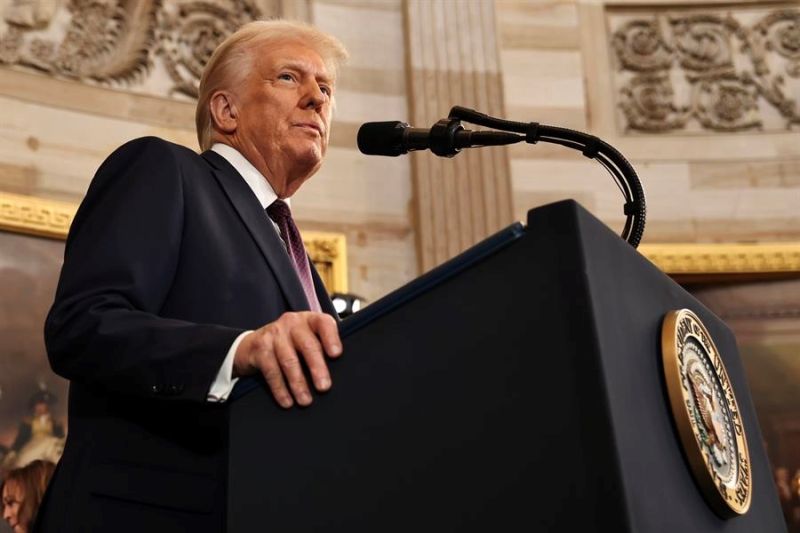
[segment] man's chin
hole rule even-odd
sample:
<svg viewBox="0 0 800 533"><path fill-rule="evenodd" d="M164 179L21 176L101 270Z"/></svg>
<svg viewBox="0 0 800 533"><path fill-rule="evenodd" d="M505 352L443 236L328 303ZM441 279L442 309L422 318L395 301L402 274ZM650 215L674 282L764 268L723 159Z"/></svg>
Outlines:
<svg viewBox="0 0 800 533"><path fill-rule="evenodd" d="M309 169L309 174L313 174L321 166L323 157L323 150L318 144L314 143L312 144L307 144L297 149L294 153L294 159L296 167Z"/></svg>
<svg viewBox="0 0 800 533"><path fill-rule="evenodd" d="M321 166L322 160L317 153L308 153L300 154L293 158L293 166L288 175L290 180L283 196L290 197L299 189L301 185L315 174Z"/></svg>

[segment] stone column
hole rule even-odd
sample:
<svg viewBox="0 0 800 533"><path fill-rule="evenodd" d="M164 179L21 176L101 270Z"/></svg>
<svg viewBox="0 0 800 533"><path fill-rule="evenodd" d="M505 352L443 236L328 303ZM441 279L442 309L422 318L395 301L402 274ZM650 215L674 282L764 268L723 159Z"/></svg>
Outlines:
<svg viewBox="0 0 800 533"><path fill-rule="evenodd" d="M494 3L480 0L406 0L404 5L407 35L410 115L412 124L417 127L428 127L447 115L453 104L469 107L494 116L504 116L504 109L494 9ZM414 187L413 207L415 216L420 271L425 272L513 221L508 149L499 147L467 150L452 160L439 158L428 152L412 154L412 171Z"/></svg>

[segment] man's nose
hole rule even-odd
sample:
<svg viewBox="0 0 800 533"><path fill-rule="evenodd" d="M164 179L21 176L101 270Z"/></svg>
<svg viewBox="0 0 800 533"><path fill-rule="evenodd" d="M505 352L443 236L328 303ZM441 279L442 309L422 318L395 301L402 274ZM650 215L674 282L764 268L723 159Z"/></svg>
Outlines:
<svg viewBox="0 0 800 533"><path fill-rule="evenodd" d="M306 85L306 88L302 103L304 108L320 108L327 100L327 96L316 82L311 82Z"/></svg>

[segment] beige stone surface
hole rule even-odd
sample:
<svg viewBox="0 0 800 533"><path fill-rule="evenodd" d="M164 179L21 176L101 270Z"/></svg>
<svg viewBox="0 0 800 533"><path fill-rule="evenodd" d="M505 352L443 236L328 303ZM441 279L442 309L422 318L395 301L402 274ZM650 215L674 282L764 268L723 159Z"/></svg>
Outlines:
<svg viewBox="0 0 800 533"><path fill-rule="evenodd" d="M0 162L17 170L0 175L0 183L19 182L21 174L27 183L24 187L9 191L36 195L48 198L79 200L83 195L94 172L105 157L126 141L143 136L154 135L195 148L196 142L193 131L168 128L129 120L118 119L33 103L15 98L0 96L0 108L4 109L0 129Z"/></svg>
<svg viewBox="0 0 800 533"><path fill-rule="evenodd" d="M694 189L745 189L767 187L794 188L800 185L800 159L781 159L750 160L744 162L714 161L702 161L690 163L691 184Z"/></svg>
<svg viewBox="0 0 800 533"><path fill-rule="evenodd" d="M798 160L800 156L800 126L777 128L775 114L767 115L768 128L734 132L678 131L663 134L621 131L617 79L619 71L611 44L612 31L629 19L646 19L691 9L691 13L733 13L745 26L777 8L799 9L797 2L730 2L721 8L719 2L626 1L607 2L600 0L546 1L495 1L501 44L502 75L509 118L580 129L600 136L628 157L642 180L649 203L645 242L677 242L800 241L800 192ZM573 196L613 228L620 227L623 200L609 175L596 163L556 145L514 146L510 149L515 216L521 219L531 206ZM795 80L788 76L783 87L798 105L800 94ZM571 35L548 40L546 36L560 33ZM770 68L782 68L778 63L770 62ZM746 63L737 59L737 68Z"/></svg>
<svg viewBox="0 0 800 533"><path fill-rule="evenodd" d="M454 105L477 109L494 116L504 116L504 106L495 15L492 3L475 0L456 2L444 0L409 0L404 3L407 32L410 121L419 127L429 127L448 115ZM434 157L430 152L413 154L411 158L414 189L414 213L420 271L426 271L442 263L510 223L513 217L513 211L507 149L499 147L495 149L459 155L452 159Z"/></svg>

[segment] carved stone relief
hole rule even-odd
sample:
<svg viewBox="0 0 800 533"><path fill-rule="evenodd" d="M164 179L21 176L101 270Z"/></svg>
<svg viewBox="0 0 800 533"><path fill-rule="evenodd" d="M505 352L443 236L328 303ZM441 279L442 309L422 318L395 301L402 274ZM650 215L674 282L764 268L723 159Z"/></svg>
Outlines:
<svg viewBox="0 0 800 533"><path fill-rule="evenodd" d="M233 0L233 9L206 2L195 2L167 5L159 11L158 38L158 51L163 58L168 72L175 85L171 89L192 97L196 97L200 76L205 65L216 47L229 35L244 23L259 18L260 14L255 6L244 0Z"/></svg>
<svg viewBox="0 0 800 533"><path fill-rule="evenodd" d="M611 52L617 67L614 77L623 130L655 133L705 131L724 132L759 130L791 130L800 125L800 10L795 2L764 8L747 8L660 10L644 14L640 11L608 10L608 21L611 32Z"/></svg>
<svg viewBox="0 0 800 533"><path fill-rule="evenodd" d="M276 0L4 0L0 0L2 19L0 23L0 65L6 68L31 69L54 76L73 79L86 83L113 87L165 97L195 98L201 72L215 47L238 27L249 21L277 14L278 4Z"/></svg>

